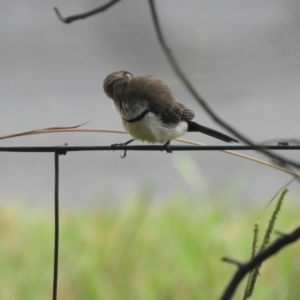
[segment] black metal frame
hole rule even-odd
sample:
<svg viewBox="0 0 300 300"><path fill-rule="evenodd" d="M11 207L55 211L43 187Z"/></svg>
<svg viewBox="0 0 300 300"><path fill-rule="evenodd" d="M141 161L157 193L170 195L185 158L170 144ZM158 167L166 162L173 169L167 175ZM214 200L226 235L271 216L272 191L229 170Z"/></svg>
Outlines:
<svg viewBox="0 0 300 300"><path fill-rule="evenodd" d="M59 245L59 156L64 155L68 152L83 151L162 151L166 150L160 145L120 145L112 147L113 146L70 146L64 145L62 146L4 146L0 147L0 152L45 153L54 153L55 176L54 195L54 254L53 277L53 284L52 299L57 300L58 267ZM202 146L180 145L170 145L169 151L213 151L236 150L258 150L262 149L275 150L300 150L300 145L252 145L254 146L246 145L208 145Z"/></svg>

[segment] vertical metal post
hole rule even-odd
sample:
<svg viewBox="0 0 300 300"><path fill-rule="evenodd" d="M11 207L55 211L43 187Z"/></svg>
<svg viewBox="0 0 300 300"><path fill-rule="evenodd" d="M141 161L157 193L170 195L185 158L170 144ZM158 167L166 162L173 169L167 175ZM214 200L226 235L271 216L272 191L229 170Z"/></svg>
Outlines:
<svg viewBox="0 0 300 300"><path fill-rule="evenodd" d="M53 280L53 292L52 299L55 300L57 299L57 289L58 267L58 256L59 250L58 252L59 246L59 150L55 150L55 179L54 206L54 216L55 220L54 229L54 259Z"/></svg>

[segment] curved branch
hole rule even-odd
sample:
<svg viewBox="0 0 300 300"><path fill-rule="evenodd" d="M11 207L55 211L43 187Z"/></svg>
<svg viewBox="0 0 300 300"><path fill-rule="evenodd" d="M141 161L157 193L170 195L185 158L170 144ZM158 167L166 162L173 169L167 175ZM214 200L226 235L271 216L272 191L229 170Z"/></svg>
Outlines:
<svg viewBox="0 0 300 300"><path fill-rule="evenodd" d="M260 147L255 146L254 143L221 119L209 106L206 102L200 95L186 76L179 66L179 65L174 57L163 36L156 9L154 0L148 0L155 29L156 34L159 42L171 66L176 74L177 74L188 90L202 107L210 116L212 119L230 132L237 137L242 141L250 145L259 151L281 163L300 168L300 164L291 160L286 159L280 156L274 154Z"/></svg>
<svg viewBox="0 0 300 300"><path fill-rule="evenodd" d="M227 286L223 294L220 299L223 300L229 300L233 296L235 291L239 284L246 274L259 265L264 261L279 251L286 246L296 241L300 238L300 226L292 232L288 234L283 235L279 238L271 245L260 252L255 256L249 262L242 264L238 264L239 267L230 282ZM224 257L223 261L230 262L233 260Z"/></svg>
<svg viewBox="0 0 300 300"><path fill-rule="evenodd" d="M59 8L54 7L54 11L55 11L57 16L63 23L67 24L77 20L84 19L91 16L99 13L104 11L112 6L122 0L111 0L111 1L105 4L98 8L92 10L88 12L76 15L70 16L65 18L63 17L58 9Z"/></svg>

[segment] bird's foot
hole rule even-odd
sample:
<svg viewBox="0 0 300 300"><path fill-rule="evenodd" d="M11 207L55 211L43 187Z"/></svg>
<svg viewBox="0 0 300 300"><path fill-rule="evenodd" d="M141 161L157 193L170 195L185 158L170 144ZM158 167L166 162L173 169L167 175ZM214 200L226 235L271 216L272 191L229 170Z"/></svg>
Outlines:
<svg viewBox="0 0 300 300"><path fill-rule="evenodd" d="M170 141L168 141L162 146L162 150L160 151L166 151L168 153L172 153L172 150L170 148Z"/></svg>
<svg viewBox="0 0 300 300"><path fill-rule="evenodd" d="M66 155L67 153L67 149L59 149L58 152L59 155ZM65 143L65 144L61 146L66 147L68 146L68 143Z"/></svg>
<svg viewBox="0 0 300 300"><path fill-rule="evenodd" d="M112 144L109 149L110 150L114 150L114 148L117 148L121 146L125 146L129 144L133 141L135 140L133 139L130 140L124 143L120 143ZM125 149L123 155L120 156L121 158L125 158L126 156L126 152L127 152Z"/></svg>

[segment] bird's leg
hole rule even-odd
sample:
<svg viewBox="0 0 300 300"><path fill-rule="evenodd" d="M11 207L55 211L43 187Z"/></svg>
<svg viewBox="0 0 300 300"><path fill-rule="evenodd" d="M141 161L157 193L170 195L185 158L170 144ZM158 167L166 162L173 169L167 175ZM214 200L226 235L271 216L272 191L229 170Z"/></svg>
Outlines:
<svg viewBox="0 0 300 300"><path fill-rule="evenodd" d="M130 140L124 143L119 143L113 144L109 147L112 148L120 146L124 146L129 144L135 140L133 139Z"/></svg>
<svg viewBox="0 0 300 300"><path fill-rule="evenodd" d="M172 150L170 148L170 141L167 141L162 147L162 151L164 151L164 150L168 153L172 153Z"/></svg>
<svg viewBox="0 0 300 300"><path fill-rule="evenodd" d="M120 143L112 144L110 147L110 149L112 149L119 146L125 146L129 144L135 140L133 139L130 140L124 143ZM124 154L119 157L124 158L126 157L126 150L124 150Z"/></svg>

